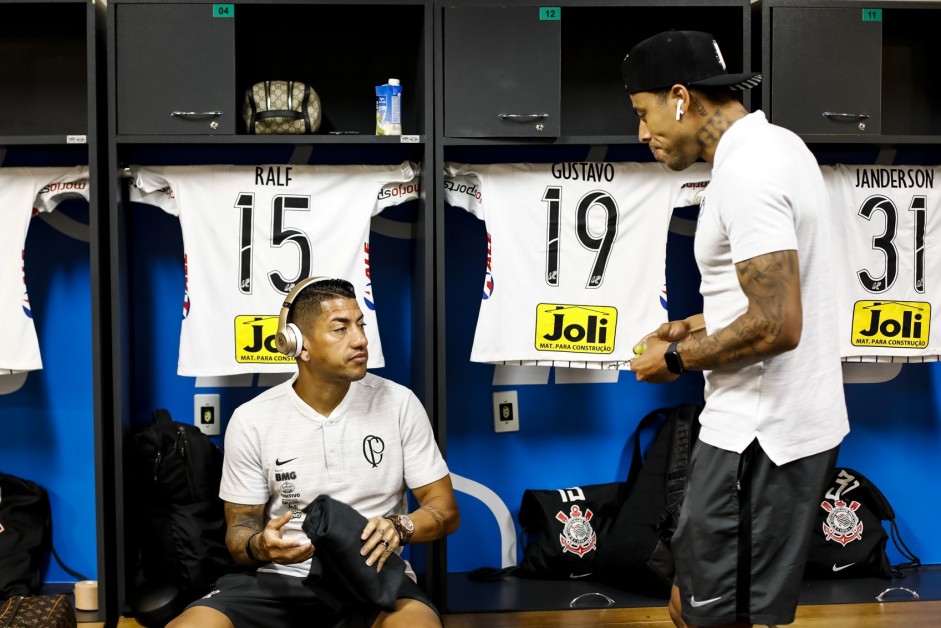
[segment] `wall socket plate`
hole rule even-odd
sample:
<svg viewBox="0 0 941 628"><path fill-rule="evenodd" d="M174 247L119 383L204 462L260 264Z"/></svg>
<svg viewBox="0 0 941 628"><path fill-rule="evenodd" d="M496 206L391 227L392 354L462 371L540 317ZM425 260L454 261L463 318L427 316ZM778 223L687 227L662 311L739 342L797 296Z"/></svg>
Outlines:
<svg viewBox="0 0 941 628"><path fill-rule="evenodd" d="M505 432L515 432L519 431L519 408L517 391L502 391L493 393L494 430L498 433Z"/></svg>
<svg viewBox="0 0 941 628"><path fill-rule="evenodd" d="M205 435L220 435L220 430L221 419L220 412L220 394L196 394L194 397L194 423Z"/></svg>

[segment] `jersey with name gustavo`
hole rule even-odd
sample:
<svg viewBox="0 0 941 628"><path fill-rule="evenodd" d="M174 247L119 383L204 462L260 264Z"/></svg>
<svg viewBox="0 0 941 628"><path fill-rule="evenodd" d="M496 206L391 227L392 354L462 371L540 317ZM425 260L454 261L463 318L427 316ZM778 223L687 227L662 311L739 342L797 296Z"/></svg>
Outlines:
<svg viewBox="0 0 941 628"><path fill-rule="evenodd" d="M298 281L313 275L343 278L352 283L366 323L371 369L384 366L370 275L369 236L371 218L387 207L419 197L418 167L408 162L397 165L294 166L290 165L234 166L139 167L131 188L131 200L153 204L180 219L184 246L185 289L177 374L189 376L231 375L254 372L294 372L295 359L278 353L275 342L278 319L284 297Z"/></svg>
<svg viewBox="0 0 941 628"><path fill-rule="evenodd" d="M830 199L830 211L835 236L840 350L845 362L912 362L937 361L941 352L941 320L938 312L941 293L941 258L936 254L941 248L941 197L939 167L846 165L821 166Z"/></svg>
<svg viewBox="0 0 941 628"><path fill-rule="evenodd" d="M31 218L39 213L53 211L60 202L69 198L89 198L87 166L66 168L26 168L20 167L0 168L0 276L0 373L36 370L42 369L40 350L27 291L25 272L25 244ZM48 255L56 255L53 250Z"/></svg>
<svg viewBox="0 0 941 628"><path fill-rule="evenodd" d="M698 163L679 173L659 163L592 163L571 162L473 165L446 163L445 200L450 205L465 209L486 223L488 243L484 283L471 360L485 363L598 368L628 368L634 344L666 320L664 297L666 240L673 208L698 204L697 193L707 186L710 176L710 164Z"/></svg>

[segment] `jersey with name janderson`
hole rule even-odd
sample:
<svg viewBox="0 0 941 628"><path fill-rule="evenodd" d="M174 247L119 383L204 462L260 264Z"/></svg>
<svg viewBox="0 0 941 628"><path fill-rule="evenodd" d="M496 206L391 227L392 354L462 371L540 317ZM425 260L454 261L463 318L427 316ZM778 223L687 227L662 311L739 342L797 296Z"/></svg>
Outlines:
<svg viewBox="0 0 941 628"><path fill-rule="evenodd" d="M20 167L0 168L0 251L0 373L36 370L42 369L40 348L27 292L25 270L25 243L31 218L39 213L53 211L61 201L70 198L89 198L88 170L86 166L66 168L24 168Z"/></svg>
<svg viewBox="0 0 941 628"><path fill-rule="evenodd" d="M155 205L180 219L184 246L185 289L177 374L189 376L217 376L250 373L294 372L295 359L278 353L275 342L279 313L286 294L299 281L312 275L344 278L353 284L364 317L369 345L369 368L384 366L370 273L369 239L370 219L387 207L419 197L418 166L407 162L397 165L306 165L137 167L131 187L131 200Z"/></svg>
<svg viewBox="0 0 941 628"><path fill-rule="evenodd" d="M486 222L488 244L482 299L471 356L471 361L500 364L628 369L634 343L667 320L664 296L666 241L673 208L696 204L710 177L710 164L698 163L678 173L659 163L591 163L571 162L472 165L447 163L444 182L446 203L466 210Z"/></svg>
<svg viewBox="0 0 941 628"><path fill-rule="evenodd" d="M830 210L836 247L838 311L841 355L847 362L917 362L938 361L941 350L939 309L941 292L941 258L936 254L941 248L941 189L941 167L906 166L846 165L821 166L830 199Z"/></svg>

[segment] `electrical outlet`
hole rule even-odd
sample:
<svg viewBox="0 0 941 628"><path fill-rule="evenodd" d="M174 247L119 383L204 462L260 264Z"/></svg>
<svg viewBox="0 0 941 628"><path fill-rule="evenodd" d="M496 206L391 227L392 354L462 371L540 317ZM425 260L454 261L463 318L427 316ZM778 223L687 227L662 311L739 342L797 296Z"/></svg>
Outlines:
<svg viewBox="0 0 941 628"><path fill-rule="evenodd" d="M519 431L519 411L517 391L504 391L493 393L494 430L498 433L505 432L514 432Z"/></svg>
<svg viewBox="0 0 941 628"><path fill-rule="evenodd" d="M204 434L211 435L219 435L221 419L220 412L220 394L196 394L194 397L194 425L198 427Z"/></svg>

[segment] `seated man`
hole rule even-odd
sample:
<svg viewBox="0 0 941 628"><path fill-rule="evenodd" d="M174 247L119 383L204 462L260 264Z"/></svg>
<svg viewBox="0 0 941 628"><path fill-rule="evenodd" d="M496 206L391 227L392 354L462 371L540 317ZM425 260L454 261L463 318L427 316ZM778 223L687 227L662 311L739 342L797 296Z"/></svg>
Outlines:
<svg viewBox="0 0 941 628"><path fill-rule="evenodd" d="M304 508L322 493L351 506L369 520L363 530L354 531L362 540L362 561L379 571L390 555L407 542L429 542L446 536L458 528L459 516L449 472L434 439L430 422L417 398L405 387L366 372L367 345L362 314L351 284L342 280L317 277L299 282L285 302L279 329L279 350L297 358L298 372L291 380L269 390L236 409L226 429L224 467L219 496L225 501L227 547L238 564L258 568L221 577L208 595L192 604L168 626L172 628L314 626L410 627L442 626L436 610L416 583L410 567L393 613L363 607L331 611L304 582L316 551L302 530ZM407 515L406 487L410 489L421 507Z"/></svg>

